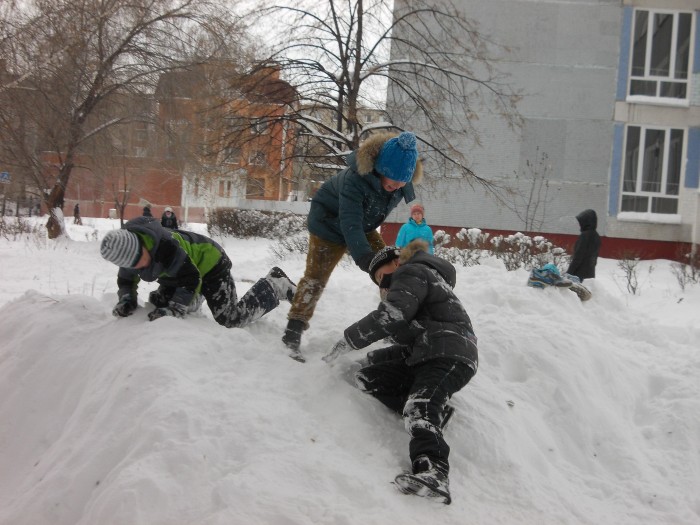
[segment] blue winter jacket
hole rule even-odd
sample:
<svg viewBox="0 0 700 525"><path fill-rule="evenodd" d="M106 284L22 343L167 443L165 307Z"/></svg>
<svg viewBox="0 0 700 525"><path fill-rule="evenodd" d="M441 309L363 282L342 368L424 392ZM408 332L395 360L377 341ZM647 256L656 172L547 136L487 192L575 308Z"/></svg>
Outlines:
<svg viewBox="0 0 700 525"><path fill-rule="evenodd" d="M307 224L309 232L325 240L347 246L352 257L356 262L364 256L373 252L366 237L367 233L379 227L402 200L408 203L415 199L413 184L422 179L422 161L418 161L412 181L392 193L387 192L381 187L380 176L374 170L374 164L383 144L396 134L379 134L369 138L354 152L348 155L346 159L348 167L338 173L325 182L319 189L312 200Z"/></svg>
<svg viewBox="0 0 700 525"><path fill-rule="evenodd" d="M400 228L396 241L396 246L403 247L405 246L415 239L422 239L428 242L430 255L434 254L434 250L433 233L430 227L424 218L419 225L412 217Z"/></svg>

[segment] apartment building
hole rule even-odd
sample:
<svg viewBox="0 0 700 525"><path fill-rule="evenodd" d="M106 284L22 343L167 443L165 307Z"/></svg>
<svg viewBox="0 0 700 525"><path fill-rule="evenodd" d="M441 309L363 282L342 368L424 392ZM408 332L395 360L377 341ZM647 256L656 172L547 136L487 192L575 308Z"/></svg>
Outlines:
<svg viewBox="0 0 700 525"><path fill-rule="evenodd" d="M493 65L507 75L509 84L523 95L518 107L523 127L511 130L498 115L484 107L476 123L483 146L476 147L466 138L457 140L475 173L516 190L521 197L506 206L495 201L486 191L448 178L433 187L418 190L431 226L452 231L469 226L496 233L524 232L541 234L566 247L572 245L579 231L575 215L586 208L596 209L599 219L598 230L603 238L602 255L610 258L633 254L646 258L679 258L700 240L700 193L697 186L700 167L700 58L698 28L699 0L560 0L460 0L456 3L466 16L476 21L483 35L509 48ZM407 208L401 207L391 215L386 235L406 220ZM526 204L539 211L534 232L523 214ZM430 136L430 129L416 129ZM397 1L394 9L400 9L403 1Z"/></svg>

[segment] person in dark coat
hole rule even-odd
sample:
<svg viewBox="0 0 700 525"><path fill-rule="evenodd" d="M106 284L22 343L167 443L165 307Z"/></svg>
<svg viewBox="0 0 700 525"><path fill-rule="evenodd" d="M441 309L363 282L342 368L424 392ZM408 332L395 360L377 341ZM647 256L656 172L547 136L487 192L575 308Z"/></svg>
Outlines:
<svg viewBox="0 0 700 525"><path fill-rule="evenodd" d="M309 244L305 272L298 285L299 289L288 315L289 321L282 340L291 351L291 356L300 361L304 360L299 350L302 332L308 328L311 317L333 270L347 251L356 263L365 272L377 251L386 246L377 230L391 212L402 200L408 203L416 198L413 185L422 179L422 163L418 157L415 134L404 132L398 135L385 133L371 136L346 158L347 167L324 183L312 199L307 225L309 233Z"/></svg>
<svg viewBox="0 0 700 525"><path fill-rule="evenodd" d="M143 208L143 212L142 216L147 217L153 217L150 206L146 206Z"/></svg>
<svg viewBox="0 0 700 525"><path fill-rule="evenodd" d="M597 262L601 241L600 237L596 230L597 228L597 215L595 211L591 209L587 209L578 214L576 218L579 223L581 233L575 244L573 255L566 273L576 276L583 282L585 278L595 278L595 269Z"/></svg>
<svg viewBox="0 0 700 525"><path fill-rule="evenodd" d="M395 482L403 492L436 497L449 504L451 500L449 490L449 448L443 436L444 426L455 409L447 404L452 395L464 387L476 373L478 366L477 340L468 314L453 290L456 283L456 270L451 263L428 253L428 244L423 240L415 240L399 251L398 247L387 247L379 252L370 264L369 270L371 278L386 294L377 309L347 328L342 338L323 360L330 362L351 349L361 349L389 337L395 344L367 353L367 364L355 374L357 386L403 417L405 426L411 437L409 448L412 473L398 475Z"/></svg>
<svg viewBox="0 0 700 525"><path fill-rule="evenodd" d="M178 230L178 222L176 217L171 207L166 207L162 215L161 220L161 225L166 228L173 230Z"/></svg>
<svg viewBox="0 0 700 525"><path fill-rule="evenodd" d="M74 224L81 225L82 225L82 221L80 211L79 203L76 203L74 207Z"/></svg>
<svg viewBox="0 0 700 525"><path fill-rule="evenodd" d="M278 306L281 300L291 301L297 288L280 268L274 267L265 277L258 280L238 302L235 284L230 272L232 265L228 256L220 245L206 236L186 231L172 231L164 228L153 218L139 217L126 222L122 229L109 231L101 242L100 252L103 258L119 266L117 280L119 301L113 310L113 315L120 317L130 316L137 307L137 288L140 280L159 283L158 289L150 293L149 300L156 308L147 315L151 321L167 316L182 317L198 309L201 297L206 300L216 322L228 328L245 326L258 319Z"/></svg>

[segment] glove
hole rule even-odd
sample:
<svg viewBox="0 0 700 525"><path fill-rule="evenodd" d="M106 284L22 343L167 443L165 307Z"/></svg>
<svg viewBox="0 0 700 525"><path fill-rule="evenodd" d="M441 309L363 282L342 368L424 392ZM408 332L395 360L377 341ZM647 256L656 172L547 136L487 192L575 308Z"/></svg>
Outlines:
<svg viewBox="0 0 700 525"><path fill-rule="evenodd" d="M119 301L115 307L113 308L112 313L115 317L126 317L132 315L137 306L136 299L132 295L128 294L123 294L119 299Z"/></svg>
<svg viewBox="0 0 700 525"><path fill-rule="evenodd" d="M148 314L149 320L153 321L162 317L169 316L174 317L181 318L185 316L187 312L187 307L178 303L171 301L168 307L157 308Z"/></svg>
<svg viewBox="0 0 700 525"><path fill-rule="evenodd" d="M356 263L363 272L369 272L369 268L370 264L374 258L375 254L371 252L359 257L356 261Z"/></svg>
<svg viewBox="0 0 700 525"><path fill-rule="evenodd" d="M164 307L168 306L168 300L165 296L160 288L149 293L149 302L156 307Z"/></svg>
<svg viewBox="0 0 700 525"><path fill-rule="evenodd" d="M322 358L325 363L331 363L341 355L349 352L352 348L349 344L345 338L344 338L336 342L331 351L327 355Z"/></svg>

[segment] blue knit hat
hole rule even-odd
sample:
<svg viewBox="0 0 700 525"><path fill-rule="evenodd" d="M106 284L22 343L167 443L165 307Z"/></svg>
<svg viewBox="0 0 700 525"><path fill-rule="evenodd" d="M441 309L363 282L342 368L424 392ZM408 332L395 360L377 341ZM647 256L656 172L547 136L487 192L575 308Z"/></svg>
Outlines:
<svg viewBox="0 0 700 525"><path fill-rule="evenodd" d="M418 157L418 152L416 146L416 138L414 134L410 132L402 132L399 136L392 138L385 142L381 149L375 164L375 170L382 175L394 181L407 183L411 181L414 173Z"/></svg>

